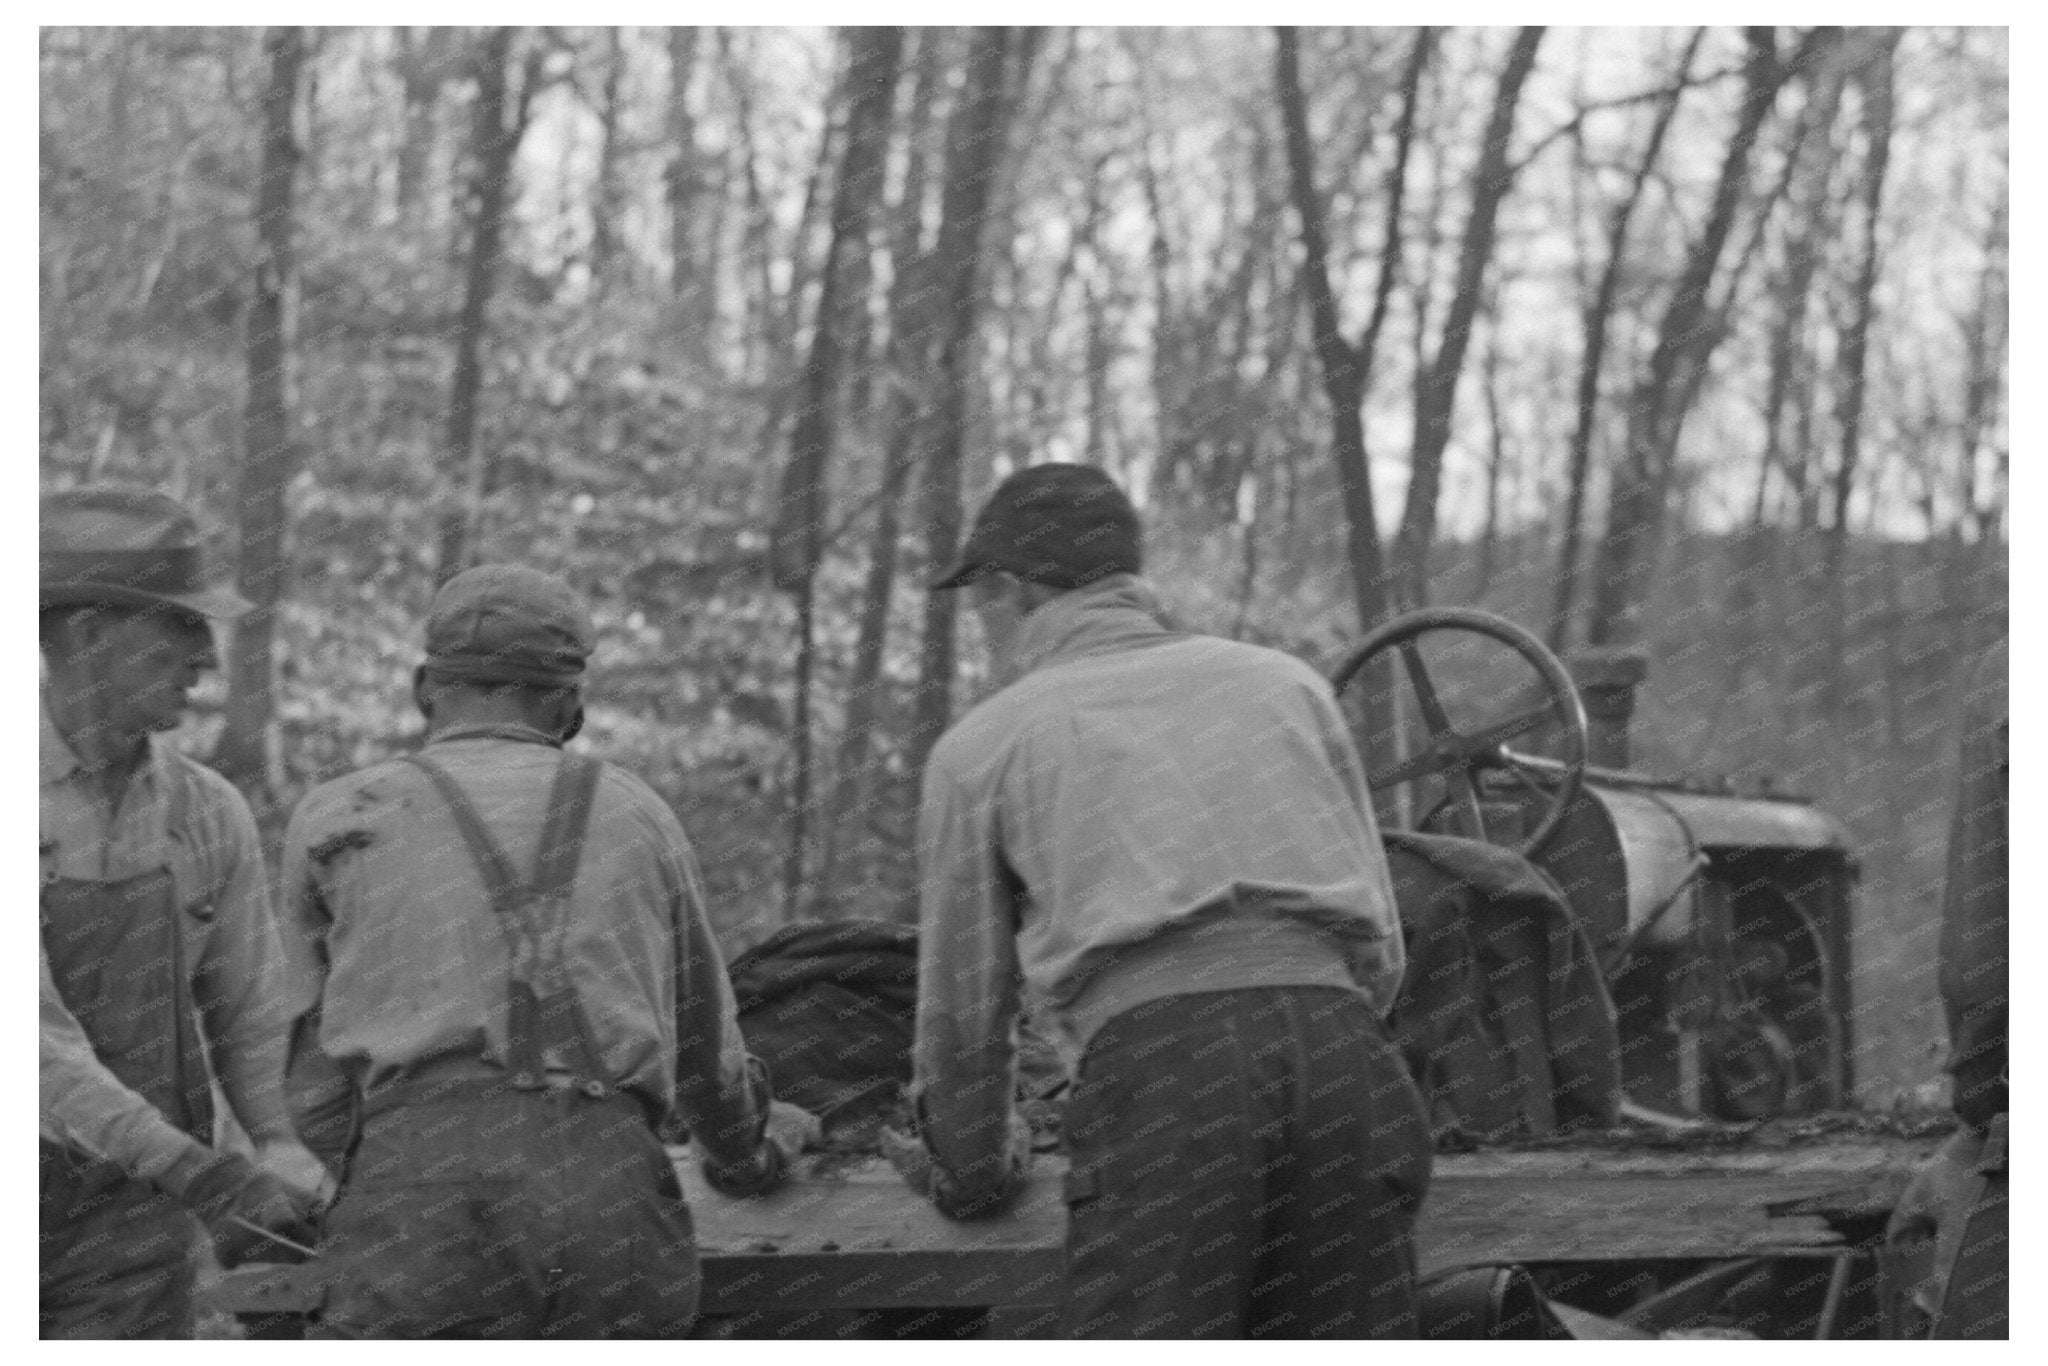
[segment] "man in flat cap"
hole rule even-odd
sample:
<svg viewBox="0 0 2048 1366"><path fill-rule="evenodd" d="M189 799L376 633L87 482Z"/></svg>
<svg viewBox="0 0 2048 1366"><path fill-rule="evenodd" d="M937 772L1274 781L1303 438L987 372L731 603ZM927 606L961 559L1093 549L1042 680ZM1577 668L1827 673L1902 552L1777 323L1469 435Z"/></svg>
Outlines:
<svg viewBox="0 0 2048 1366"><path fill-rule="evenodd" d="M39 633L44 669L40 739L40 1323L43 1337L191 1337L198 1215L223 1263L290 1257L270 1233L302 1241L325 1174L294 1134L283 1092L287 977L255 824L236 788L167 743L199 675L218 666L208 618L236 617L249 604L204 574L198 528L186 508L156 492L102 485L45 496L40 506ZM257 1148L257 1162L214 1146L213 1079Z"/></svg>
<svg viewBox="0 0 2048 1366"><path fill-rule="evenodd" d="M1429 1172L1429 1134L1420 1100L1382 1026L1403 966L1403 942L1360 762L1326 681L1306 665L1279 652L1176 630L1142 577L1138 516L1118 486L1093 467L1046 463L1006 479L981 512L958 561L931 582L934 592L967 588L992 653L996 690L939 739L924 776L919 836L921 965L915 1085L922 1145L893 1144L898 1167L952 1215L999 1210L1021 1181L1022 1147L1011 1115L1014 1016L1026 1004L1056 1031L1075 1083L1061 1125L1069 1156L1067 1276L1061 1331L1071 1337L1409 1337L1415 1332L1411 1227Z"/></svg>
<svg viewBox="0 0 2048 1366"><path fill-rule="evenodd" d="M582 724L580 686L594 631L582 600L560 579L521 566L485 565L455 576L433 599L413 695L429 724L425 749L316 788L294 813L284 849L283 913L307 983L294 1043L294 1082L312 1141L342 1165L343 1191L327 1217L322 1251L333 1275L316 1337L667 1337L688 1331L699 1294L690 1215L657 1131L673 1110L688 1123L714 1188L743 1195L776 1185L807 1135L804 1111L771 1104L765 1072L745 1053L693 851L668 806L626 770L563 750Z"/></svg>

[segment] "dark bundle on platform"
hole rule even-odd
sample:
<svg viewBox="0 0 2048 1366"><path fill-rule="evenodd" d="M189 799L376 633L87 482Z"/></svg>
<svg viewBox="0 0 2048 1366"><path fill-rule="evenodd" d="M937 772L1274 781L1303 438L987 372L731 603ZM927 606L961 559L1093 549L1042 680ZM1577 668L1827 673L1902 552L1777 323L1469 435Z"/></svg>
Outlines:
<svg viewBox="0 0 2048 1366"><path fill-rule="evenodd" d="M729 972L748 1049L769 1064L777 1096L810 1109L824 1121L828 1146L845 1150L871 1151L879 1122L907 1129L911 1122L901 1093L911 1078L917 990L917 933L910 927L871 919L789 925L732 961ZM1049 1130L1056 1121L1040 1099L1057 1091L1063 1076L1050 1045L1027 1028L1020 1045L1019 1092L1035 1130Z"/></svg>
<svg viewBox="0 0 2048 1366"><path fill-rule="evenodd" d="M910 1075L916 1004L917 950L915 930L881 921L858 920L787 926L733 961L728 970L737 1000L740 1024L750 1050L769 1064L778 1097L806 1107L825 1120L833 1137L892 1108Z"/></svg>

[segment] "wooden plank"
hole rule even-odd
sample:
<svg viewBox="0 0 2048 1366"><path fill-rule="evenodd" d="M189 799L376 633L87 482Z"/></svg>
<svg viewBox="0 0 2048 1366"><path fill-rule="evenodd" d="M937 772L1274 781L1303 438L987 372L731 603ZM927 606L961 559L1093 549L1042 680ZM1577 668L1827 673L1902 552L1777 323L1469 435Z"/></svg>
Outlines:
<svg viewBox="0 0 2048 1366"><path fill-rule="evenodd" d="M1802 1147L1697 1151L1626 1147L1562 1147L1534 1149L1492 1149L1470 1153L1438 1155L1433 1168L1439 1177L1482 1178L1546 1178L1567 1176L1760 1177L1816 1189L1891 1178L1910 1170L1938 1147L1939 1137L1932 1139L1857 1140L1820 1143Z"/></svg>
<svg viewBox="0 0 2048 1366"><path fill-rule="evenodd" d="M857 1251L719 1254L704 1257L703 1310L710 1313L776 1310L966 1307L991 1305L1046 1306L1058 1304L1065 1263L1062 1246L1036 1247L1003 1246L982 1250L872 1249Z"/></svg>
<svg viewBox="0 0 2048 1366"><path fill-rule="evenodd" d="M1771 1153L1680 1154L1578 1149L1441 1155L1419 1225L1418 1260L1425 1273L1468 1265L1835 1254L1842 1244L1825 1215L1888 1208L1909 1172L1932 1144L1864 1142ZM1053 1303L1057 1299L1065 1231L1059 1160L1040 1160L1020 1201L999 1219L962 1223L947 1219L907 1189L880 1159L811 1161L811 1173L766 1196L734 1201L710 1192L686 1151L677 1151L677 1168L694 1216L703 1260L706 1313ZM320 1272L317 1265L290 1270L254 1269L228 1275L219 1299L241 1312L269 1312L314 1302Z"/></svg>
<svg viewBox="0 0 2048 1366"><path fill-rule="evenodd" d="M1855 1210L1889 1205L1917 1155L1875 1145L1826 1155L1804 1154L1791 1161L1738 1153L1659 1163L1631 1156L1541 1153L1442 1156L1419 1226L1419 1258L1425 1271L1506 1261L1569 1262L1827 1252L1841 1242L1824 1217L1844 1205ZM1056 1249L1064 1237L1064 1212L1055 1195L1058 1163L1042 1163L1025 1198L1011 1214L990 1224L954 1224L908 1193L878 1160L758 1201L722 1201L692 1183L691 1198L706 1255L774 1249L782 1255L880 1250L943 1250L991 1254L1022 1248Z"/></svg>
<svg viewBox="0 0 2048 1366"><path fill-rule="evenodd" d="M861 1160L822 1176L799 1176L769 1195L734 1200L711 1192L695 1162L679 1157L677 1171L696 1222L699 1245L705 1254L844 1252L910 1250L976 1253L1058 1246L1064 1238L1065 1212L1059 1182L1065 1163L1040 1161L1024 1192L1002 1217L964 1222L948 1219L929 1203L911 1192L881 1158Z"/></svg>
<svg viewBox="0 0 2048 1366"><path fill-rule="evenodd" d="M1671 1212L1657 1203L1631 1210L1610 1210L1572 1198L1533 1198L1517 1201L1512 1209L1464 1210L1429 1218L1419 1227L1417 1255L1422 1272L1509 1262L1541 1264L1791 1255L1824 1255L1838 1249L1842 1240L1825 1219L1815 1216L1774 1218L1758 1214L1699 1210L1674 1220Z"/></svg>
<svg viewBox="0 0 2048 1366"><path fill-rule="evenodd" d="M908 1307L1056 1303L1063 1269L1065 1210L1059 1180L1064 1165L1040 1164L1018 1201L1003 1216L986 1221L954 1222L908 1189L880 1158L844 1166L824 1178L800 1177L770 1195L734 1200L716 1195L704 1183L696 1163L680 1157L676 1165L696 1223L705 1276L703 1307L707 1314L779 1309Z"/></svg>

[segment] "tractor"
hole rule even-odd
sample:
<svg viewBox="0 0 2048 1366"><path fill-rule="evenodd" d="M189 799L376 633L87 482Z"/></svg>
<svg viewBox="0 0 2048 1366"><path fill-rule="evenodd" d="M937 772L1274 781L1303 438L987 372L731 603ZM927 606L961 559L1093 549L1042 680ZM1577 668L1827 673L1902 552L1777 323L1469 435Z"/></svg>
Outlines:
<svg viewBox="0 0 2048 1366"><path fill-rule="evenodd" d="M1629 727L1644 657L1620 650L1588 651L1568 667L1530 633L1501 617L1465 608L1411 612L1376 629L1342 655L1330 677L1347 703L1374 689L1410 706L1380 707L1394 719L1361 736L1371 790L1394 811L1382 824L1397 861L1402 847L1456 849L1429 841L1482 841L1524 862L1529 875L1552 888L1582 938L1616 1014L1620 1112L1641 1121L1757 1120L1835 1110L1849 1091L1848 926L1857 869L1843 825L1801 798L1655 778L1629 767ZM1412 940L1420 915L1399 895Z"/></svg>

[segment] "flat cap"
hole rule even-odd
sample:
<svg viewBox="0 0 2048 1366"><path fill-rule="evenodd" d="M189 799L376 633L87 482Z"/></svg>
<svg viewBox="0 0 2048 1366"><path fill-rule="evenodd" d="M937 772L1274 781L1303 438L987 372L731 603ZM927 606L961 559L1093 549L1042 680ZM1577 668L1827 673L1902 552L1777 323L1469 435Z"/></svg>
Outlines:
<svg viewBox="0 0 2048 1366"><path fill-rule="evenodd" d="M1063 590L1077 588L1111 574L1140 572L1143 559L1138 515L1126 495L1106 473L1092 466L1054 462L1030 467L1007 478L984 504L956 561L927 584L934 591L961 587L993 569Z"/></svg>
<svg viewBox="0 0 2048 1366"><path fill-rule="evenodd" d="M525 566L491 563L466 570L448 581L432 599L426 627L426 668L437 678L476 682L522 683L546 686L566 686L579 680L594 646L595 632L583 599L560 578Z"/></svg>
<svg viewBox="0 0 2048 1366"><path fill-rule="evenodd" d="M158 491L119 485L100 484L44 495L39 504L39 605L44 607L98 604L169 607L203 617L234 618L253 608L224 578L209 579L203 563L202 540L196 518L183 504Z"/></svg>

